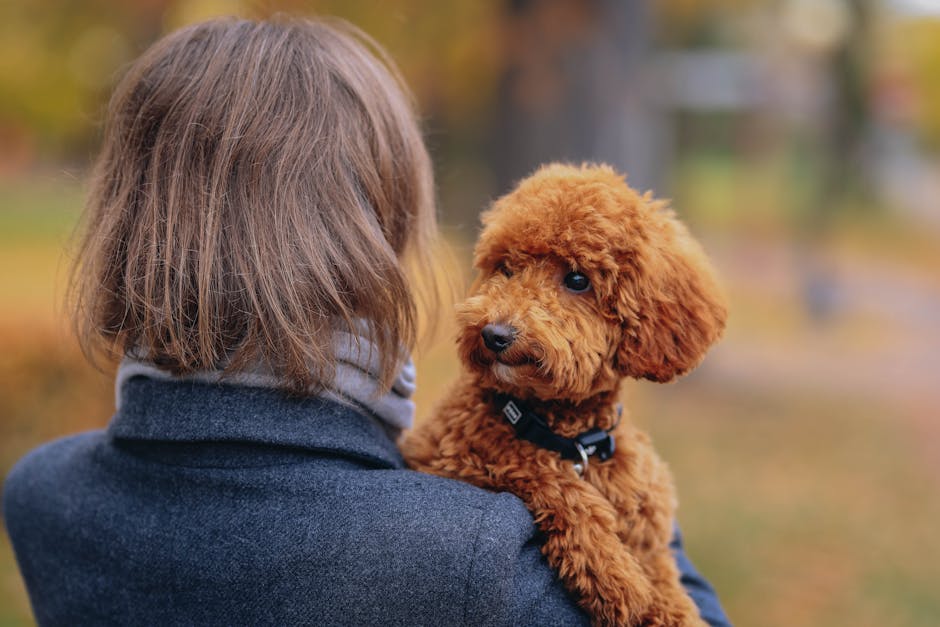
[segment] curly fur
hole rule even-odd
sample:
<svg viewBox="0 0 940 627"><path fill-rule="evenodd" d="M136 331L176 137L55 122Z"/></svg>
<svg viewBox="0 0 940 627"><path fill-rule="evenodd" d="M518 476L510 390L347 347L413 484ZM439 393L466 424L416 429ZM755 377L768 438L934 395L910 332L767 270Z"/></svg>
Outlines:
<svg viewBox="0 0 940 627"><path fill-rule="evenodd" d="M517 438L495 405L495 393L508 393L523 400L558 433L570 438L592 427L612 428L620 383L625 376L665 382L693 368L724 329L726 307L703 251L664 203L634 192L610 167L554 165L542 167L486 212L473 263L480 273L468 299L458 308L458 350L465 372L431 418L406 436L401 446L408 461L416 469L515 494L525 502L545 536L543 554L597 625L701 625L697 610L680 585L677 568L668 548L676 504L670 472L653 450L648 436L623 419L614 431L617 447L612 460L591 463L581 477L558 454ZM510 325L518 332L512 346L498 354L484 347L480 330L491 323ZM591 289L577 294L563 287L563 277L573 270L589 276Z"/></svg>

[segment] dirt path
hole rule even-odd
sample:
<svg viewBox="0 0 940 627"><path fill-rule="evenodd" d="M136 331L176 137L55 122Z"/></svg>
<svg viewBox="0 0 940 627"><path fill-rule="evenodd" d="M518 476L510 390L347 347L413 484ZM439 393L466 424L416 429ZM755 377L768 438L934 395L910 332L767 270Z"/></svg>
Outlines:
<svg viewBox="0 0 940 627"><path fill-rule="evenodd" d="M916 429L923 451L940 476L940 275L925 268L904 267L861 257L829 259L819 297L828 313L819 320L809 315L805 302L807 272L797 253L782 246L775 247L761 243L760 247L721 251L715 256L732 294L732 318L725 340L708 356L705 373L731 385L797 394L819 394L881 404Z"/></svg>

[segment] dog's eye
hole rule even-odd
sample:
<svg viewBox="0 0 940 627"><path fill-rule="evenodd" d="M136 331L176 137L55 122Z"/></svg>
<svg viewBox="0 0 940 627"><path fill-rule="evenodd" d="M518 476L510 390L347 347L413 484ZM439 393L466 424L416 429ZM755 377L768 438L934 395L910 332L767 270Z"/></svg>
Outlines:
<svg viewBox="0 0 940 627"><path fill-rule="evenodd" d="M590 286L590 282L587 276L578 272L569 272L564 278L564 286L572 292L579 293L586 291Z"/></svg>
<svg viewBox="0 0 940 627"><path fill-rule="evenodd" d="M509 267L504 264L502 264L498 267L498 271L506 277L508 278L513 276L513 272Z"/></svg>

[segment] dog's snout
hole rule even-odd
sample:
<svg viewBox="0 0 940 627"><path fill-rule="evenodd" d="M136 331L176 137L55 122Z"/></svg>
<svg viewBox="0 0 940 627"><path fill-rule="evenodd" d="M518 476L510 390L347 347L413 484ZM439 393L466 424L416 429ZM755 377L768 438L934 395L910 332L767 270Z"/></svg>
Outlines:
<svg viewBox="0 0 940 627"><path fill-rule="evenodd" d="M496 353L502 352L512 344L515 338L516 330L512 327L508 325L496 324L487 324L481 331L482 338L486 347Z"/></svg>

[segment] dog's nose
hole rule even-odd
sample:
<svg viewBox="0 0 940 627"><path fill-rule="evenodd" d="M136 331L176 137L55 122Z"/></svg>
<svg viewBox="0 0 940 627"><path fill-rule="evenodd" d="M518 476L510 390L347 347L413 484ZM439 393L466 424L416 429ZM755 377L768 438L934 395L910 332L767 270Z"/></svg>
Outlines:
<svg viewBox="0 0 940 627"><path fill-rule="evenodd" d="M511 326L499 324L487 324L481 331L482 338L487 348L496 353L502 352L512 344L515 338L516 330Z"/></svg>

